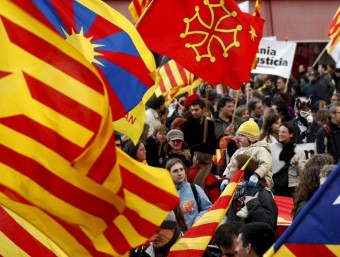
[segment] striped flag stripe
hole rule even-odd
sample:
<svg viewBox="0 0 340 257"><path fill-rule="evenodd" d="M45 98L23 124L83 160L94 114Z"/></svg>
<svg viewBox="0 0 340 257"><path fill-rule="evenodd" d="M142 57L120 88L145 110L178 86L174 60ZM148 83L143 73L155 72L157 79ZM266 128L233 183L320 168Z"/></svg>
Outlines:
<svg viewBox="0 0 340 257"><path fill-rule="evenodd" d="M101 116L97 113L91 110L85 106L79 103L73 99L65 95L50 87L46 84L33 77L26 73L24 73L28 88L33 98L64 116L94 132L96 132L100 124L101 120Z"/></svg>
<svg viewBox="0 0 340 257"><path fill-rule="evenodd" d="M19 115L6 118L0 118L0 123L7 127L12 129L28 137L29 137L43 145L44 145L60 155L67 160L71 161L80 154L84 149L80 147L61 136L54 130L50 129L23 115ZM54 138L56 140L50 140Z"/></svg>
<svg viewBox="0 0 340 257"><path fill-rule="evenodd" d="M38 240L35 238L27 231L13 219L13 217L6 212L3 207L0 207L0 231L18 247L23 251L29 256L44 256L49 257L56 256L54 253ZM3 241L1 246L4 247ZM23 237L26 240L22 240ZM20 235L20 238L17 236Z"/></svg>
<svg viewBox="0 0 340 257"><path fill-rule="evenodd" d="M256 0L254 13L253 16L257 17L261 17L261 9L260 11L261 0Z"/></svg>
<svg viewBox="0 0 340 257"><path fill-rule="evenodd" d="M319 256L330 257L334 257L339 256L330 251L330 249L324 244L306 244L284 243L285 246L292 252L293 256L299 257L310 256ZM337 254L339 254L340 253L339 249L339 245L337 250L338 250Z"/></svg>
<svg viewBox="0 0 340 257"><path fill-rule="evenodd" d="M185 85L190 83L189 78L189 74L191 74L178 63L176 62L170 62L169 65L173 71L173 76L174 74L175 79L173 83L171 83L173 86L180 85L179 83L176 83L176 81L181 82L183 83L180 83Z"/></svg>
<svg viewBox="0 0 340 257"><path fill-rule="evenodd" d="M65 53L65 51L61 50L55 46L25 29L16 24L8 19L2 15L0 15L5 28L12 43L14 44L38 58L53 66L63 72L91 88L100 94L104 94L102 85L99 81L95 74L80 62ZM50 52L57 53L52 55L49 55ZM22 38L26 38L30 40L22 40ZM34 41L34 44L30 43ZM77 67L76 69L73 67Z"/></svg>
<svg viewBox="0 0 340 257"><path fill-rule="evenodd" d="M83 190L81 190L73 185L57 176L44 167L39 163L0 144L0 162L21 174L29 179L29 180L25 182L25 186L21 184L21 187L28 188L40 187L69 205L95 216L100 217L108 224L118 213L117 209L111 204ZM10 186L9 181L4 181L1 183ZM20 183L21 182L17 181L19 184L16 188L20 188ZM12 177L16 177L20 174L16 176L12 173ZM10 171L6 169L8 173ZM36 183L36 186L32 185Z"/></svg>

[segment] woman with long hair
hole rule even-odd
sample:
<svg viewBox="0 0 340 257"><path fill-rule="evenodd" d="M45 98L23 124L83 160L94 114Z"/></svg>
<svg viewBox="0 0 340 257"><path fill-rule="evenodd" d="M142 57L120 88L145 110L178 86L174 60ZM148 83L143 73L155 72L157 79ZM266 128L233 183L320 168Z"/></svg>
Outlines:
<svg viewBox="0 0 340 257"><path fill-rule="evenodd" d="M129 139L124 145L123 149L122 150L126 153L132 158L139 162L141 162L147 164L146 159L146 152L145 148L144 143L143 141L138 141L137 144L135 144Z"/></svg>
<svg viewBox="0 0 340 257"><path fill-rule="evenodd" d="M166 138L168 130L166 126L164 125L158 125L154 131L153 135L147 138L145 142L146 156L146 160L148 164L148 165L156 167L164 167L165 155L164 147L167 143L167 139Z"/></svg>
<svg viewBox="0 0 340 257"><path fill-rule="evenodd" d="M281 122L280 116L276 113L274 113L267 115L264 119L264 120L259 138L259 140L262 140L270 144L271 143L276 142L278 138L278 133Z"/></svg>
<svg viewBox="0 0 340 257"><path fill-rule="evenodd" d="M194 154L193 161L193 165L189 169L187 174L187 178L189 182L199 185L204 191L208 197L211 202L213 203L219 198L220 194L220 185L219 181L217 177L211 173L213 166L213 156L215 152L214 148L210 145L205 143L200 144L192 147L191 150Z"/></svg>
<svg viewBox="0 0 340 257"><path fill-rule="evenodd" d="M296 131L293 124L285 122L280 125L278 136L278 141L271 144L272 152L272 158L273 166L272 166L274 185L274 194L276 195L287 196L292 197L296 186L300 183L300 176L304 167L306 159L303 149L296 145L295 141L296 139Z"/></svg>

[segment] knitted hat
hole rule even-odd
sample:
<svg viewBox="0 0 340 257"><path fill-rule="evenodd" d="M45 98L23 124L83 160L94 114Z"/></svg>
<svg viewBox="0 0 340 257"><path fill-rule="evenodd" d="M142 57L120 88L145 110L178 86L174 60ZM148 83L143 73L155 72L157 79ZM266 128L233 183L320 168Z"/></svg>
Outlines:
<svg viewBox="0 0 340 257"><path fill-rule="evenodd" d="M167 141L174 140L180 140L184 141L184 135L182 131L177 129L173 129L169 131L167 135Z"/></svg>
<svg viewBox="0 0 340 257"><path fill-rule="evenodd" d="M249 120L241 124L241 125L238 130L238 133L242 135L247 137L251 142L254 142L258 140L260 132L258 124L252 119L254 118L250 118Z"/></svg>
<svg viewBox="0 0 340 257"><path fill-rule="evenodd" d="M173 211L171 211L165 219L160 226L160 228L167 229L177 228L177 223L175 215Z"/></svg>

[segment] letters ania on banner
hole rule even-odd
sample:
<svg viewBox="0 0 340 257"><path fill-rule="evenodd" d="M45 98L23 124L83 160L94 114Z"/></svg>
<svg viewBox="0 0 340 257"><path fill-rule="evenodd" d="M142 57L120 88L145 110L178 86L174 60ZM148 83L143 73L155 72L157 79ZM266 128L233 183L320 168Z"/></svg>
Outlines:
<svg viewBox="0 0 340 257"><path fill-rule="evenodd" d="M296 44L297 43L280 41L266 40L261 40L259 47L257 52L258 62L256 69L252 70L252 73L257 73L275 75L280 76L289 79L295 54Z"/></svg>

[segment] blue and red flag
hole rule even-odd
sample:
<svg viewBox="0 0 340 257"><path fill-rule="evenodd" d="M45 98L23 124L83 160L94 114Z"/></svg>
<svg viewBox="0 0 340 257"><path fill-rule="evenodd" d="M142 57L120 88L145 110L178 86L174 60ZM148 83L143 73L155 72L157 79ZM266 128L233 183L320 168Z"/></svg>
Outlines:
<svg viewBox="0 0 340 257"><path fill-rule="evenodd" d="M277 241L270 250L266 253L265 257L274 256L283 256L288 257L295 256L299 257L306 256L310 257L317 256L329 257L340 256L340 190L339 186L340 180L340 165L338 165L334 171L330 174L325 183L321 186L285 232Z"/></svg>
<svg viewBox="0 0 340 257"><path fill-rule="evenodd" d="M95 65L106 85L110 99L110 103L114 120L121 118L138 104L147 90L154 85L154 81L150 74L155 70L155 65L153 55L146 47L135 28L127 19L103 2L98 0L34 0L30 1L12 0L15 3L47 26L61 35L68 42L76 48L85 56L87 60Z"/></svg>

